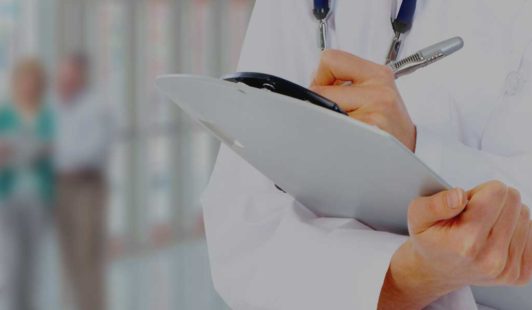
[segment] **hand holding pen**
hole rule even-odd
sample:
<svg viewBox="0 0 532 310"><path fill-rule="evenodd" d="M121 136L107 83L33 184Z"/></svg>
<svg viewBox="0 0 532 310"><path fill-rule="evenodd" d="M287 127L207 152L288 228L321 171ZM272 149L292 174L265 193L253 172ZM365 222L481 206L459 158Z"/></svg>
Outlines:
<svg viewBox="0 0 532 310"><path fill-rule="evenodd" d="M395 84L395 74L390 67L371 62L345 52L334 50L327 50L322 53L321 60L315 77L310 88L315 92L333 101L349 116L364 123L378 127L395 137L409 149L414 152L416 143L416 128L411 119ZM351 84L346 86L345 81Z"/></svg>
<svg viewBox="0 0 532 310"><path fill-rule="evenodd" d="M343 112L353 118L370 125L378 127L394 136L408 148L412 151L415 151L417 133L416 128L409 115L395 83L395 79L427 66L448 56L461 49L464 44L461 38L456 37L428 47L404 59L390 63L386 66L376 64L345 52L334 50L327 50L323 52L318 70L311 86L311 90L335 102Z"/></svg>

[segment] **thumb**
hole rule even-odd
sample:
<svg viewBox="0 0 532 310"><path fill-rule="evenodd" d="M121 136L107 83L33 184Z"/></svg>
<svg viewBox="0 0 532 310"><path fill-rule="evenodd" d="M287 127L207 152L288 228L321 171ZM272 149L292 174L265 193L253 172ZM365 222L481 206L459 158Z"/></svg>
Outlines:
<svg viewBox="0 0 532 310"><path fill-rule="evenodd" d="M465 208L467 204L467 198L464 190L457 188L450 190L441 192L431 197L422 197L413 201L410 206L408 212L408 222L409 230L411 235L419 234L425 231L440 221L452 219L461 213Z"/></svg>

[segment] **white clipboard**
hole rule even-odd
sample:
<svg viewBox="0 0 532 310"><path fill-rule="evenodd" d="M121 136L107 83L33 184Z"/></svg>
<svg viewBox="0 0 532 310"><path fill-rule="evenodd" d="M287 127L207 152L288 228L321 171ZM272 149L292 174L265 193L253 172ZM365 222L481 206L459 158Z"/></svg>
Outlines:
<svg viewBox="0 0 532 310"><path fill-rule="evenodd" d="M288 193L319 216L327 217L354 218L378 230L407 235L407 210L410 203L415 197L431 195L449 188L448 184L392 136L380 130L340 114L312 104L265 90L207 77L184 75L169 75L158 78L156 84L159 90L167 96L223 143L232 149ZM524 310L532 309L532 285L521 288L500 287L486 288L473 287L476 300L484 305L501 309Z"/></svg>
<svg viewBox="0 0 532 310"><path fill-rule="evenodd" d="M354 218L376 229L403 234L407 234L407 210L410 203L416 197L434 194L450 186L392 136L385 132L352 119L346 116L300 100L244 85L206 77L182 75L161 76L156 83L159 89L212 134L300 202L319 216L326 217Z"/></svg>

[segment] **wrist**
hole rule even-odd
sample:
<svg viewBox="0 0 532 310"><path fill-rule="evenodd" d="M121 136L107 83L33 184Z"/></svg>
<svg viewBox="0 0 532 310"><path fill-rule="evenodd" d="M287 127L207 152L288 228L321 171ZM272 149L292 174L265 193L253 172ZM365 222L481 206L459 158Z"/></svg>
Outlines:
<svg viewBox="0 0 532 310"><path fill-rule="evenodd" d="M443 296L461 287L462 286L453 284L442 276L427 262L415 251L411 242L407 240L397 251L392 258L392 260L384 282L379 303L379 309L393 309L398 308L421 309L429 305L434 301Z"/></svg>

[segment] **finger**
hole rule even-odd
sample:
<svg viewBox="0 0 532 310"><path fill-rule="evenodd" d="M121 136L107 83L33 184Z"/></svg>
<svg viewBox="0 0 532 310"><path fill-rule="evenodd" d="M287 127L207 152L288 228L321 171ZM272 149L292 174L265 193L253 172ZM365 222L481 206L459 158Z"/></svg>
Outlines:
<svg viewBox="0 0 532 310"><path fill-rule="evenodd" d="M344 112L349 113L365 105L369 105L376 102L381 99L381 95L379 91L370 87L344 86L312 86L311 90L336 103Z"/></svg>
<svg viewBox="0 0 532 310"><path fill-rule="evenodd" d="M529 231L529 227L530 215L528 207L522 206L517 226L512 237L508 254L508 261L501 275L498 280L499 283L504 284L515 284L520 277L521 269L521 262L527 243Z"/></svg>
<svg viewBox="0 0 532 310"><path fill-rule="evenodd" d="M467 203L466 195L463 189L457 189L441 192L433 196L419 198L412 202L409 208L408 215L408 220L409 230L412 235L420 234L442 220L448 220L453 218L460 214L465 208Z"/></svg>
<svg viewBox="0 0 532 310"><path fill-rule="evenodd" d="M509 188L507 194L504 206L499 216L491 230L489 236L490 244L488 248L493 246L495 250L506 250L510 247L510 243L517 227L522 208L522 205L520 193L514 188Z"/></svg>
<svg viewBox="0 0 532 310"><path fill-rule="evenodd" d="M521 269L520 276L517 282L518 285L524 285L529 283L532 277L532 222L529 222L529 226L527 243L521 259Z"/></svg>
<svg viewBox="0 0 532 310"><path fill-rule="evenodd" d="M354 83L360 83L371 79L378 76L386 77L393 79L393 74L389 68L379 65L343 51L333 50L327 50L322 52L319 65L311 86L319 85L323 86L328 85L333 85L337 80L346 81L350 81Z"/></svg>
<svg viewBox="0 0 532 310"><path fill-rule="evenodd" d="M497 220L503 208L508 192L508 187L502 183L497 181L493 181L484 184L468 192L469 203L466 211L463 216L465 222L481 224L485 234L488 234Z"/></svg>
<svg viewBox="0 0 532 310"><path fill-rule="evenodd" d="M492 227L482 225L480 229L484 232L487 242L480 255L482 259L491 269L489 275L496 283L502 279L503 273L506 267L510 262L510 244L515 232L518 222L522 207L520 194L517 190L508 188L501 212ZM484 206L488 208L489 204ZM479 224L479 221L474 224Z"/></svg>

